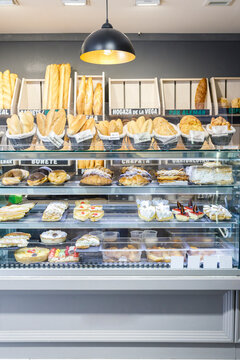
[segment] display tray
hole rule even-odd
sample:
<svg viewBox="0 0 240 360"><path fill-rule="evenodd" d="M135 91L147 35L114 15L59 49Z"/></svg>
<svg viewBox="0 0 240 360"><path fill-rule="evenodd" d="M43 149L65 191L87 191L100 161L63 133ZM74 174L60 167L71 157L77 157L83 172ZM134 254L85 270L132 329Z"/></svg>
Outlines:
<svg viewBox="0 0 240 360"><path fill-rule="evenodd" d="M0 228L15 229L75 229L120 229L118 228L127 229L132 228L136 229L167 228L229 228L234 224L238 224L238 216L233 214L231 220L228 220L216 222L212 221L206 216L196 221L190 220L187 222L181 222L174 219L164 222L159 222L155 220L147 222L142 220L138 217L137 210L135 205L104 205L103 209L105 213L104 217L99 221L93 222L88 219L84 221L77 220L73 218L73 211L74 205L70 205L63 215L62 219L59 221L42 221L42 214L48 204L37 204L25 217L19 220L12 221L0 222Z"/></svg>

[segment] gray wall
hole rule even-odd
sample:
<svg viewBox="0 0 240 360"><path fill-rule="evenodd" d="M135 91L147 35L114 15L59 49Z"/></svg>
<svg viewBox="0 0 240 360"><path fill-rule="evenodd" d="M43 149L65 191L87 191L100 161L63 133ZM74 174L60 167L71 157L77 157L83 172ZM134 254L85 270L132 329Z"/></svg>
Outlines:
<svg viewBox="0 0 240 360"><path fill-rule="evenodd" d="M45 66L50 63L59 63L70 62L72 66L73 70L77 70L83 74L98 74L104 70L107 77L119 78L154 77L185 77L240 76L240 34L210 35L199 34L191 35L147 34L139 36L133 34L129 35L133 42L137 55L137 59L133 62L128 64L109 66L103 66L88 64L80 61L79 57L82 41L86 35L84 34L67 34L57 35L54 34L50 35L0 35L0 47L1 51L0 60L0 70L8 68L13 72L18 73L20 77L36 78L44 76Z"/></svg>

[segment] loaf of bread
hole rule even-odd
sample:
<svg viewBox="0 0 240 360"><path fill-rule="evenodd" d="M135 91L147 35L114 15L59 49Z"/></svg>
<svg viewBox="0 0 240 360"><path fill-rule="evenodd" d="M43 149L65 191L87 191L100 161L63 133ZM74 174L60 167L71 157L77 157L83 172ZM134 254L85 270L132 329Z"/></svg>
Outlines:
<svg viewBox="0 0 240 360"><path fill-rule="evenodd" d="M207 93L207 80L206 78L202 78L199 82L199 83L196 90L195 97L195 108L198 109L204 109L204 106Z"/></svg>
<svg viewBox="0 0 240 360"><path fill-rule="evenodd" d="M76 104L77 110L77 114L82 115L84 114L85 99L86 89L86 77L84 76L83 75L79 83L77 98Z"/></svg>
<svg viewBox="0 0 240 360"><path fill-rule="evenodd" d="M34 126L34 119L33 115L29 112L25 112L27 113L20 113L19 118L18 116L14 114L12 117L7 119L7 124L8 130L10 135L19 135L31 132L33 130Z"/></svg>
<svg viewBox="0 0 240 360"><path fill-rule="evenodd" d="M94 91L93 106L93 111L94 115L102 115L103 99L103 93L102 84L100 83L98 83Z"/></svg>
<svg viewBox="0 0 240 360"><path fill-rule="evenodd" d="M17 74L12 73L11 74L9 70L7 70L3 72L0 72L0 109L10 109L14 92L16 80L18 76Z"/></svg>
<svg viewBox="0 0 240 360"><path fill-rule="evenodd" d="M84 114L87 115L92 115L93 107L93 82L91 77L89 77L87 81L86 88L85 100L84 105Z"/></svg>

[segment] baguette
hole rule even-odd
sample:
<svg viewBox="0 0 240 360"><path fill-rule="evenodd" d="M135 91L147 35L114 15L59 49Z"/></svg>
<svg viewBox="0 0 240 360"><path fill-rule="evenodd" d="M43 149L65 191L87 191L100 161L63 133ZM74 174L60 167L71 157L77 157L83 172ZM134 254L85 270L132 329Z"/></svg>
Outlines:
<svg viewBox="0 0 240 360"><path fill-rule="evenodd" d="M3 105L4 109L10 109L11 107L11 85L10 76L10 72L11 71L7 70L3 73Z"/></svg>
<svg viewBox="0 0 240 360"><path fill-rule="evenodd" d="M55 131L53 132L57 135L61 135L63 132L65 128L66 122L66 114L64 109L58 110L60 111L55 112L53 119L53 125L50 131Z"/></svg>
<svg viewBox="0 0 240 360"><path fill-rule="evenodd" d="M195 97L195 108L198 109L204 109L204 106L207 93L207 82L206 78L202 78L199 82L199 83L196 90Z"/></svg>
<svg viewBox="0 0 240 360"><path fill-rule="evenodd" d="M91 77L89 77L87 81L86 88L86 92L84 106L84 114L87 115L92 115L93 101L93 82Z"/></svg>
<svg viewBox="0 0 240 360"><path fill-rule="evenodd" d="M65 72L65 68L64 64L62 64L60 65L59 86L59 92L58 105L58 109L63 109L64 107L64 84Z"/></svg>
<svg viewBox="0 0 240 360"><path fill-rule="evenodd" d="M48 109L48 102L49 92L50 76L50 69L51 65L48 65L46 69L45 76L44 86L43 103L42 105L43 109Z"/></svg>
<svg viewBox="0 0 240 360"><path fill-rule="evenodd" d="M94 93L93 106L93 111L94 115L102 115L103 97L103 93L102 84L100 83L99 82L96 86Z"/></svg>
<svg viewBox="0 0 240 360"><path fill-rule="evenodd" d="M39 131L42 136L45 136L46 134L46 124L47 126L46 116L44 114L40 113L38 113L36 118L37 122L37 126Z"/></svg>
<svg viewBox="0 0 240 360"><path fill-rule="evenodd" d="M53 109L49 111L46 117L46 121L45 136L48 136L50 132L52 129L54 121L55 110Z"/></svg>
<svg viewBox="0 0 240 360"><path fill-rule="evenodd" d="M3 109L3 75L1 71L0 74L0 109Z"/></svg>
<svg viewBox="0 0 240 360"><path fill-rule="evenodd" d="M11 97L13 97L13 95L15 87L16 80L18 76L17 74L12 73L10 74L11 90Z"/></svg>
<svg viewBox="0 0 240 360"><path fill-rule="evenodd" d="M50 67L50 82L49 89L48 108L51 109L57 109L58 107L58 103L59 85L59 69L57 64L51 64Z"/></svg>
<svg viewBox="0 0 240 360"><path fill-rule="evenodd" d="M63 64L64 66L65 71L64 72L64 84L63 101L63 108L66 109L68 108L69 89L70 78L71 74L71 67L69 63L67 64Z"/></svg>
<svg viewBox="0 0 240 360"><path fill-rule="evenodd" d="M84 114L84 104L85 100L86 86L86 78L87 77L83 76L80 81L78 91L76 106L77 106L77 114L81 115Z"/></svg>

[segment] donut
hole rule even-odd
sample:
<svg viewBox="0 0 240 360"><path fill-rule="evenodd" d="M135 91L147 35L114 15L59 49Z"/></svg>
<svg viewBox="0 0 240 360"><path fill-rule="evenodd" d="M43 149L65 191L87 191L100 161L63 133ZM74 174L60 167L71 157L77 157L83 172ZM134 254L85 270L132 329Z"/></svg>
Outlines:
<svg viewBox="0 0 240 360"><path fill-rule="evenodd" d="M29 176L29 172L27 170L17 169L12 169L3 174L2 183L4 185L14 185L18 184Z"/></svg>
<svg viewBox="0 0 240 360"><path fill-rule="evenodd" d="M48 181L55 185L59 185L63 183L67 180L68 176L68 174L63 170L55 170L51 172L50 172L48 176Z"/></svg>

